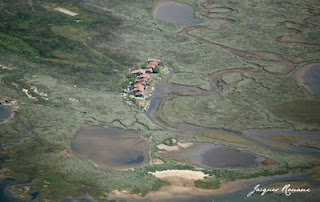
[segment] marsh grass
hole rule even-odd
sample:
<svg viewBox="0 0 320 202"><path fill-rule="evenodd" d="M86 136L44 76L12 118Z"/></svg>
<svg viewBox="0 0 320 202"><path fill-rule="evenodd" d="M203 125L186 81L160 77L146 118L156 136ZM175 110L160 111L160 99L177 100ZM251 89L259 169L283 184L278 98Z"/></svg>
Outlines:
<svg viewBox="0 0 320 202"><path fill-rule="evenodd" d="M152 15L153 1L146 0L68 1L33 1L33 7L23 0L3 0L5 12L0 12L0 65L11 66L12 70L0 70L0 93L18 100L19 109L10 122L0 126L1 148L1 155L10 158L0 166L11 169L5 174L31 187L29 192L24 193L24 197L43 188L45 181L51 182L43 193L38 196L40 201L47 199L58 201L69 195L77 197L87 192L97 198L115 189L144 194L167 184L158 180L148 173L158 170L175 169L184 169L195 170L193 166L172 160L160 165L150 165L131 171L115 171L98 169L86 159L73 153L70 144L81 124L106 125L128 128L140 127L149 132L153 140L151 152L154 156L155 145L176 134L156 131L159 127L154 125L143 115L141 110L125 104L120 96L122 89L121 83L125 82L128 69L143 63L148 58L161 58L176 72L183 73L183 78L178 79L181 84L191 84L207 88L207 77L201 77L219 70L241 67L252 67L252 65L224 50L205 43L198 43L181 31L186 26L169 24L154 19ZM294 119L295 112L302 115L299 111L287 112L293 108L285 103L296 100L308 100L316 103L315 98L299 87L290 75L282 78L270 75L247 73L245 79L235 87L217 96L177 98L164 105L164 114L170 121L181 122L185 121L199 125L239 131L243 129L265 127L288 127L292 124L299 129L305 128L319 130L317 124ZM317 2L310 4L300 0L292 2L268 1L259 2L244 0L232 5L233 12L213 15L221 19L206 19L202 25L217 29L225 22L220 18L229 18L234 20L228 29L211 31L198 30L193 33L206 39L240 50L268 51L280 54L284 58L292 61L299 57L309 61L319 60L318 50L288 43L278 43L275 38L289 33L280 25L282 21L289 20L298 23L309 16L308 9L300 9L311 6L317 7ZM270 167L241 170L206 170L218 180L196 182L199 187L216 188L219 180L231 180L286 173L290 170L300 168L310 168L317 164L316 160L293 155L278 155L257 149L256 152L269 157L278 164ZM22 92L22 88L29 89L33 86L48 94L49 100L45 101L39 97L39 101L31 100ZM313 29L303 29L302 34L295 39L300 42L315 42L318 37L318 28ZM223 141L247 145L251 144L239 139L219 136L213 137ZM73 17L52 10L58 6L80 13ZM202 11L201 1L185 0L184 2L194 6L198 17ZM228 1L220 1L214 6L225 7L231 6ZM247 24L256 24L260 28L255 30L247 29ZM273 66L268 69L273 72L278 72L278 67ZM36 126L31 132L25 129L30 125ZM315 16L314 24L319 25L319 16ZM185 81L197 73L196 80ZM273 55L269 53L267 60L274 60ZM285 106L282 111L273 112L281 106ZM139 124L137 120L148 126L149 130ZM68 154L60 153L67 150ZM258 64L263 60L256 60ZM16 88L13 83L19 84Z"/></svg>

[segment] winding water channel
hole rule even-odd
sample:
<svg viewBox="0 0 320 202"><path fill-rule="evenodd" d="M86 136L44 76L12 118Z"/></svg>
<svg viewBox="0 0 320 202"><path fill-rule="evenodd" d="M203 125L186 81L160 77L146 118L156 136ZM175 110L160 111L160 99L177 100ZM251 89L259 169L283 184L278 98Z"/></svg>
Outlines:
<svg viewBox="0 0 320 202"><path fill-rule="evenodd" d="M300 131L296 131L292 129L255 129L243 131L239 133L217 129L208 128L197 126L187 123L181 123L171 122L163 115L162 108L165 103L179 96L199 96L216 95L222 91L223 87L215 85L223 74L234 72L256 72L281 76L286 76L296 69L297 65L285 59L280 55L275 53L263 51L247 51L239 50L214 42L207 40L192 33L193 30L214 31L216 30L203 26L192 26L183 29L181 32L185 33L198 42L209 44L217 48L222 48L234 55L239 57L244 61L256 67L249 69L238 68L214 72L210 78L211 89L206 91L201 88L172 84L167 81L174 73L173 71L161 80L153 94L152 100L146 113L147 117L155 124L166 130L172 131L182 136L200 136L206 132L225 134L231 136L237 136L254 143L258 146L271 151L290 154L296 154L315 157L320 157L320 152L318 149L305 147L297 144L306 140L320 141L320 132ZM313 200L320 198L315 192L306 196L306 194L298 194L289 198L282 195L274 194L267 195L263 198L255 196L248 198L244 197L252 188L248 186L240 191L231 194L219 196L200 197L196 196L190 199L190 201L198 201L196 200L210 201L214 200L221 201L227 201L239 199L239 196L243 196L242 201L268 201L272 200L291 201L300 201L309 198ZM294 176L284 175L278 178L269 177L269 180L260 181L261 184L269 184L288 180L291 181L308 181L315 184L315 189L319 189L319 181L310 179L308 174L298 174ZM311 92L318 95L319 86L318 82L319 68L304 72L303 79L305 80L304 85L309 87ZM190 153L184 151L181 153L162 155L164 157L174 158L206 167L215 167L202 162L198 162L186 157L197 151L202 147L200 143L197 149ZM276 72L269 72L256 61L267 61L274 64L284 66L283 70ZM226 29L232 24L232 20L225 19L226 23L220 26L220 29ZM232 9L224 8L224 12L231 12ZM295 139L295 142L287 141L289 138ZM180 201L176 198L167 201ZM213 144L202 144L206 147ZM181 199L181 201L189 201L188 199ZM319 64L312 65L312 67L319 66ZM199 155L195 159L201 159Z"/></svg>

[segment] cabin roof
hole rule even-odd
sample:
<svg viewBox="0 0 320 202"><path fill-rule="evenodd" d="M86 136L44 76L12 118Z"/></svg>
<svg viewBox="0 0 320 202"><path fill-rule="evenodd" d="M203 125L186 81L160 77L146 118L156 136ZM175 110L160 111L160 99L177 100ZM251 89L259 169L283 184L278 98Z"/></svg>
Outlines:
<svg viewBox="0 0 320 202"><path fill-rule="evenodd" d="M130 72L133 74L138 73L145 74L146 73L144 69L135 69Z"/></svg>
<svg viewBox="0 0 320 202"><path fill-rule="evenodd" d="M143 95L144 97L144 92L137 92L135 93L136 97L138 95Z"/></svg>
<svg viewBox="0 0 320 202"><path fill-rule="evenodd" d="M138 78L135 80L136 82L143 81L148 81L150 79L146 78L142 77L144 78Z"/></svg>
<svg viewBox="0 0 320 202"><path fill-rule="evenodd" d="M157 66L155 64L151 63L150 62L147 66L147 68L155 68Z"/></svg>
<svg viewBox="0 0 320 202"><path fill-rule="evenodd" d="M141 85L141 86L136 87L135 86L134 91L144 91L144 86Z"/></svg>
<svg viewBox="0 0 320 202"><path fill-rule="evenodd" d="M138 79L141 78L145 78L149 79L151 77L149 76L151 75L143 74L139 76Z"/></svg>
<svg viewBox="0 0 320 202"><path fill-rule="evenodd" d="M147 69L143 69L147 72L151 72L152 73L153 72L153 68L145 68Z"/></svg>
<svg viewBox="0 0 320 202"><path fill-rule="evenodd" d="M143 87L145 87L140 83L138 83L134 85L134 88Z"/></svg>

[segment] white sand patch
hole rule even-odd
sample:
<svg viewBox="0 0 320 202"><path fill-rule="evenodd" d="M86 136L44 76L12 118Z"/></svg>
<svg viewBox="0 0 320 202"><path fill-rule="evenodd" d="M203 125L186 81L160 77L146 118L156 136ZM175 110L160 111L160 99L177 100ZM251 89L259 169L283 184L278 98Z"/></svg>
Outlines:
<svg viewBox="0 0 320 202"><path fill-rule="evenodd" d="M156 147L159 149L165 150L168 151L178 151L179 149L179 147L177 146L169 146L164 144L160 144Z"/></svg>
<svg viewBox="0 0 320 202"><path fill-rule="evenodd" d="M177 143L177 139L173 138L172 141L173 144L176 144Z"/></svg>
<svg viewBox="0 0 320 202"><path fill-rule="evenodd" d="M79 14L77 13L76 13L61 7L54 8L55 11L61 12L67 15L72 16L76 16Z"/></svg>
<svg viewBox="0 0 320 202"><path fill-rule="evenodd" d="M33 89L34 93L35 93L43 97L44 98L48 97L48 94L43 92L38 92L40 91L36 88L38 87L33 87L30 89Z"/></svg>
<svg viewBox="0 0 320 202"><path fill-rule="evenodd" d="M158 165L163 163L163 161L159 159L153 159L152 162L152 164Z"/></svg>
<svg viewBox="0 0 320 202"><path fill-rule="evenodd" d="M34 97L30 94L28 89L22 89L22 93L23 91L27 96L29 98L33 100L37 101L39 100L35 97Z"/></svg>
<svg viewBox="0 0 320 202"><path fill-rule="evenodd" d="M182 178L190 180L200 180L204 179L204 178L209 176L208 174L204 174L204 173L200 171L182 170L167 170L163 171L157 171L153 173L150 173L156 177L156 178L163 179L175 177Z"/></svg>
<svg viewBox="0 0 320 202"><path fill-rule="evenodd" d="M49 100L48 95L48 94L43 92L39 92L39 89L38 91L37 87L32 86L31 89L33 92L41 96L41 98L45 100ZM26 90L28 89L23 89Z"/></svg>
<svg viewBox="0 0 320 202"><path fill-rule="evenodd" d="M9 68L1 64L0 63L0 68L5 69L9 69Z"/></svg>
<svg viewBox="0 0 320 202"><path fill-rule="evenodd" d="M192 146L193 145L195 144L191 143L184 143L178 142L177 145L183 148L187 148Z"/></svg>

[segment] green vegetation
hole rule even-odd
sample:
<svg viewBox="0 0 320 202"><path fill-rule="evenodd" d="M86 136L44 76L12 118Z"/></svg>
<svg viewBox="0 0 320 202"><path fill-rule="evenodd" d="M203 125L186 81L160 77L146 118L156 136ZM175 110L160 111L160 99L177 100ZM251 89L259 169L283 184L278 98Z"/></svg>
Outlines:
<svg viewBox="0 0 320 202"><path fill-rule="evenodd" d="M17 53L26 55L27 57L31 59L35 59L38 58L38 54L36 50L31 47L21 39L16 37L15 37L5 34L0 33L0 46L10 51L16 52Z"/></svg>
<svg viewBox="0 0 320 202"><path fill-rule="evenodd" d="M201 126L215 128L222 128L235 131L239 131L250 128L269 128L267 127L283 128L288 127L290 123L297 129L301 130L306 129L312 130L315 129L320 129L316 122L319 122L317 114L319 114L318 105L318 101L308 101L309 97L304 94L297 85L294 79L290 78L274 78L268 75L253 73L246 73L244 80L237 85L237 87L223 92L219 95L194 97L178 97L165 103L163 109L163 113L168 120L174 122L186 122ZM292 100L295 105L291 104L285 104ZM296 100L302 100L297 102ZM189 106L193 106L191 109Z"/></svg>
<svg viewBox="0 0 320 202"><path fill-rule="evenodd" d="M196 170L193 166L173 160L165 160L161 165L150 165L129 171L107 170L97 168L86 159L74 153L71 147L72 140L82 124L102 125L141 130L151 141L150 156L156 158L156 145L176 137L175 133L165 130L154 124L134 105L127 104L121 96L122 90L135 78L128 76L128 68L136 67L148 58L162 58L175 72L169 82L198 87L206 90L210 89L209 76L218 71L237 68L241 70L250 69L241 75L225 74L222 79L229 83L242 79L242 81L216 95L189 97L178 97L164 103L162 114L169 122L186 122L201 126L240 131L252 128L290 128L319 131L319 97L313 96L296 82L291 72L282 74L287 69L285 65L299 68L304 64L320 61L318 46L320 15L307 20L312 28L302 23L320 3L315 1L259 1L245 0L236 2L223 0L205 8L201 6L204 0L182 0L195 8L197 16L204 20L199 29L192 30L192 34L204 40L197 39L182 30L190 25L167 24L153 18L152 11L155 1L141 0L86 0L50 0L44 1L2 0L0 17L0 101L3 96L17 100L18 110L9 122L0 125L1 146L0 151L1 163L3 170L1 177L12 177L20 183L14 191L25 200L29 200L30 192L39 191L38 201L60 201L67 196L78 197L87 192L97 200L114 190L127 190L131 193L139 193L143 195L168 183L158 180L149 173L157 170L176 169ZM184 137L190 141L217 142L234 145L269 158L277 164L271 166L235 170L207 169L204 171L214 177L194 182L200 188L218 188L220 182L286 173L297 168L310 168L319 164L319 159L288 154L284 155L263 150L257 145L240 137L207 132L198 137ZM290 21L287 27L301 30L300 34L283 42L278 39L290 33L281 24L285 21ZM70 16L53 9L60 6L80 15ZM303 146L319 149L319 143L305 140ZM38 101L28 98L22 89L27 89ZM33 87L48 95L48 99L33 91ZM228 47L242 54L234 54ZM24 185L30 188L26 192ZM208 13L207 17L199 14ZM163 61L158 66L164 66Z"/></svg>
<svg viewBox="0 0 320 202"><path fill-rule="evenodd" d="M199 180L195 181L195 186L199 188L208 189L219 189L220 187L220 183L219 179L215 178L208 178L210 179L203 180Z"/></svg>
<svg viewBox="0 0 320 202"><path fill-rule="evenodd" d="M210 88L209 78L203 75L194 73L193 74L183 73L175 73L169 80L169 82L176 84L190 86L195 86L201 88L205 90L209 90Z"/></svg>
<svg viewBox="0 0 320 202"><path fill-rule="evenodd" d="M159 73L160 72L160 68L157 67L153 69L153 73Z"/></svg>
<svg viewBox="0 0 320 202"><path fill-rule="evenodd" d="M222 78L223 81L228 84L238 81L240 81L242 78L240 73L228 73L230 74L223 75Z"/></svg>

